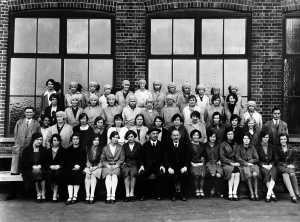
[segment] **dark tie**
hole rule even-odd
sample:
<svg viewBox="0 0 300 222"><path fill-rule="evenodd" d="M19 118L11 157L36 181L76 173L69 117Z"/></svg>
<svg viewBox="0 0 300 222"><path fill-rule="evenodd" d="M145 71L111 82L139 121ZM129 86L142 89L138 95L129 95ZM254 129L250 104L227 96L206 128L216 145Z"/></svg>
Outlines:
<svg viewBox="0 0 300 222"><path fill-rule="evenodd" d="M137 129L137 134L139 142L140 140L140 129Z"/></svg>

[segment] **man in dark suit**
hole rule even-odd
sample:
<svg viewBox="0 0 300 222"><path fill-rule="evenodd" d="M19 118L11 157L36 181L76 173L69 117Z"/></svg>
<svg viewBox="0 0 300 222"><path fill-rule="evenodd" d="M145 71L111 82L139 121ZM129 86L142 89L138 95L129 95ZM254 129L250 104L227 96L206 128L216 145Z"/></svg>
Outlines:
<svg viewBox="0 0 300 222"><path fill-rule="evenodd" d="M270 137L270 143L274 145L278 145L280 144L279 137L280 134L288 134L288 128L287 123L280 119L281 115L281 112L279 107L274 107L272 110L273 117L272 120L267 121L264 125L264 129L267 129L268 132Z"/></svg>
<svg viewBox="0 0 300 222"><path fill-rule="evenodd" d="M174 201L176 200L176 196L181 198L181 200L186 201L186 192L188 177L189 154L188 149L188 144L182 140L180 140L180 132L175 128L171 133L171 140L170 144L166 148L164 159L165 165L168 176L168 180L170 189L171 200Z"/></svg>
<svg viewBox="0 0 300 222"><path fill-rule="evenodd" d="M161 143L158 139L158 135L160 132L160 130L156 128L151 128L148 132L150 140L145 143L142 148L141 157L141 165L138 172L139 173L140 189L141 195L140 199L142 200L144 199L147 188L151 188L147 182L149 180L153 182L154 192L157 200L161 199L162 190L160 185L162 184L163 176L165 173L165 169L163 165L163 152L162 148L163 148Z"/></svg>

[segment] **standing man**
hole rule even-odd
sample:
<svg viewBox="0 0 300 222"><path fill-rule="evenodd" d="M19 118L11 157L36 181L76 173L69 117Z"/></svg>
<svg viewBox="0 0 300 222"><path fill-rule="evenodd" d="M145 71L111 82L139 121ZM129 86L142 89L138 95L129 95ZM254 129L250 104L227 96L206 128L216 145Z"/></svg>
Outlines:
<svg viewBox="0 0 300 222"><path fill-rule="evenodd" d="M267 121L264 125L264 129L265 127L267 129L270 136L270 143L274 145L279 145L279 135L282 134L288 134L288 128L287 123L280 119L281 115L281 111L280 108L275 106L272 110L272 114L273 116L272 120Z"/></svg>
<svg viewBox="0 0 300 222"><path fill-rule="evenodd" d="M36 133L40 133L41 131L40 126L38 121L34 119L33 118L35 114L35 111L33 107L26 107L24 110L25 118L19 119L16 124L14 130L15 145L13 148L13 153L14 155L12 159L11 166L11 174L14 175L18 175L19 173L19 165L22 153L24 149L25 148L30 145L31 139L33 134Z"/></svg>

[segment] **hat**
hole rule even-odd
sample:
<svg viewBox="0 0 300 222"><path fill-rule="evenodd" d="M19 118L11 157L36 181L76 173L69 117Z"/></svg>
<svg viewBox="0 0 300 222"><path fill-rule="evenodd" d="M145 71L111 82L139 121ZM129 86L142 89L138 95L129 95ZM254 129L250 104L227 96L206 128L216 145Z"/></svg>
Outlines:
<svg viewBox="0 0 300 222"><path fill-rule="evenodd" d="M93 94L91 94L89 98L89 100L94 99L98 100L99 98L97 95Z"/></svg>
<svg viewBox="0 0 300 222"><path fill-rule="evenodd" d="M78 82L74 81L72 81L71 83L70 81L69 87L73 86L77 87L78 86Z"/></svg>
<svg viewBox="0 0 300 222"><path fill-rule="evenodd" d="M252 106L256 107L256 102L252 100L250 100L249 102L248 100L247 107Z"/></svg>
<svg viewBox="0 0 300 222"><path fill-rule="evenodd" d="M107 89L111 89L113 87L109 84L106 84L103 86L104 90Z"/></svg>
<svg viewBox="0 0 300 222"><path fill-rule="evenodd" d="M92 86L98 86L99 84L95 81L91 81L89 85Z"/></svg>
<svg viewBox="0 0 300 222"><path fill-rule="evenodd" d="M128 130L125 135L124 138L127 140L129 136L129 135L133 135L135 139L137 136L136 132L132 130Z"/></svg>
<svg viewBox="0 0 300 222"><path fill-rule="evenodd" d="M175 101L174 97L170 94L169 93L166 97L166 100L171 100L169 99L173 100L174 103Z"/></svg>
<svg viewBox="0 0 300 222"><path fill-rule="evenodd" d="M153 127L149 129L147 133L148 134L149 134L155 131L159 133L161 132L161 130L157 128Z"/></svg>
<svg viewBox="0 0 300 222"><path fill-rule="evenodd" d="M153 84L157 84L162 85L162 84L159 80L155 80L154 82L153 80Z"/></svg>
<svg viewBox="0 0 300 222"><path fill-rule="evenodd" d="M186 87L191 88L191 84L187 81L185 81L182 85L182 87Z"/></svg>
<svg viewBox="0 0 300 222"><path fill-rule="evenodd" d="M198 84L196 88L199 89L204 89L205 90L206 89L204 85L202 84Z"/></svg>
<svg viewBox="0 0 300 222"><path fill-rule="evenodd" d="M171 87L175 87L176 89L176 83L174 82L172 82L168 84L168 88Z"/></svg>
<svg viewBox="0 0 300 222"><path fill-rule="evenodd" d="M231 90L233 89L238 90L238 87L234 85L232 85L230 86Z"/></svg>
<svg viewBox="0 0 300 222"><path fill-rule="evenodd" d="M135 101L136 103L136 97L133 95L129 95L128 100L129 101Z"/></svg>
<svg viewBox="0 0 300 222"><path fill-rule="evenodd" d="M137 83L145 83L146 85L146 80L145 79L141 79L137 81L139 82Z"/></svg>
<svg viewBox="0 0 300 222"><path fill-rule="evenodd" d="M107 94L107 99L116 99L115 95L113 94L109 94L108 96Z"/></svg>

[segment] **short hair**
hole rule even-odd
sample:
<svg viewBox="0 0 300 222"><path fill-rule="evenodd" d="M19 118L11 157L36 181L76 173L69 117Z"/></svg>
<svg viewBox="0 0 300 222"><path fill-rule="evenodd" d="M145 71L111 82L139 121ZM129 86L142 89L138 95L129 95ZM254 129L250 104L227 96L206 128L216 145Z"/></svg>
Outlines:
<svg viewBox="0 0 300 222"><path fill-rule="evenodd" d="M56 117L60 115L63 116L64 119L66 119L66 115L65 111L58 111L57 113L56 111L56 115L55 113Z"/></svg>
<svg viewBox="0 0 300 222"><path fill-rule="evenodd" d="M159 116L157 116L155 117L153 122L155 123L158 118L162 123L163 125L165 123L163 117Z"/></svg>
<svg viewBox="0 0 300 222"><path fill-rule="evenodd" d="M208 141L210 137L215 134L216 136L217 132L215 129L211 128L209 128L206 133L207 135Z"/></svg>
<svg viewBox="0 0 300 222"><path fill-rule="evenodd" d="M272 109L272 113L277 110L281 111L280 107L276 106L275 105Z"/></svg>
<svg viewBox="0 0 300 222"><path fill-rule="evenodd" d="M91 82L90 83L90 84L89 88L91 85L94 85L96 86L95 89L97 91L101 90L100 89L100 84L96 82ZM93 84L91 84L92 83L93 83ZM95 84L94 83L97 83Z"/></svg>
<svg viewBox="0 0 300 222"><path fill-rule="evenodd" d="M289 142L289 135L286 133L282 133L278 135L279 140L280 142L280 138L284 136L287 138L287 142Z"/></svg>
<svg viewBox="0 0 300 222"><path fill-rule="evenodd" d="M119 133L117 131L113 131L113 133L112 131L109 137L110 140L117 135L119 136Z"/></svg>
<svg viewBox="0 0 300 222"><path fill-rule="evenodd" d="M226 100L227 104L229 101L229 97L232 96L235 100L235 104L238 100L238 98L236 94L231 93L227 96Z"/></svg>
<svg viewBox="0 0 300 222"><path fill-rule="evenodd" d="M94 121L94 125L97 125L97 122L101 120L103 121L103 124L105 122L103 117L101 116L97 116Z"/></svg>
<svg viewBox="0 0 300 222"><path fill-rule="evenodd" d="M251 136L249 132L244 132L243 137L243 139L246 135L251 141Z"/></svg>
<svg viewBox="0 0 300 222"><path fill-rule="evenodd" d="M48 79L46 82L46 87L50 81L54 86L55 84L55 80L53 79Z"/></svg>
<svg viewBox="0 0 300 222"><path fill-rule="evenodd" d="M189 95L188 100L193 99L196 101L197 101L196 96L194 95Z"/></svg>
<svg viewBox="0 0 300 222"><path fill-rule="evenodd" d="M86 113L82 113L80 114L78 120L79 118L79 121L84 118L86 118L88 122L89 119L87 114Z"/></svg>
<svg viewBox="0 0 300 222"><path fill-rule="evenodd" d="M211 99L211 102L214 103L214 101L218 99L221 100L221 97L219 95L215 94L214 94Z"/></svg>
<svg viewBox="0 0 300 222"><path fill-rule="evenodd" d="M212 116L212 120L213 120L215 116L219 115L221 120L221 116L220 112L217 111L213 113Z"/></svg>
<svg viewBox="0 0 300 222"><path fill-rule="evenodd" d="M184 122L183 117L178 113L177 113L173 115L171 119L172 123L173 122L178 118L180 119L180 122Z"/></svg>
<svg viewBox="0 0 300 222"><path fill-rule="evenodd" d="M267 129L263 129L260 133L260 139L261 139L267 135L271 136L270 135L270 134L268 130Z"/></svg>
<svg viewBox="0 0 300 222"><path fill-rule="evenodd" d="M70 141L72 141L73 137L78 137L80 141L80 134L78 132L74 132L70 138Z"/></svg>
<svg viewBox="0 0 300 222"><path fill-rule="evenodd" d="M123 118L121 114L116 114L114 117L114 121L118 120L122 120L123 122Z"/></svg>
<svg viewBox="0 0 300 222"><path fill-rule="evenodd" d="M27 109L31 109L34 113L35 112L35 108L31 106L28 106L24 108L24 112L26 112Z"/></svg>
<svg viewBox="0 0 300 222"><path fill-rule="evenodd" d="M201 132L199 130L195 129L193 130L192 130L190 134L190 138L192 138L196 132L197 133L199 134L199 138L203 137L202 136Z"/></svg>
<svg viewBox="0 0 300 222"><path fill-rule="evenodd" d="M128 139L129 135L133 135L135 139L137 136L136 132L132 130L128 130L125 135L124 138L127 139Z"/></svg>
<svg viewBox="0 0 300 222"><path fill-rule="evenodd" d="M134 123L136 126L136 121L138 117L142 117L143 121L143 126L145 123L145 119L143 114L139 113L140 114L137 114L135 118Z"/></svg>
<svg viewBox="0 0 300 222"><path fill-rule="evenodd" d="M44 115L46 114L42 115L41 115L40 119L41 117L40 122L41 127L43 124L43 120L44 122L45 118L48 118L50 121L50 126L51 124L51 117L48 115Z"/></svg>
<svg viewBox="0 0 300 222"><path fill-rule="evenodd" d="M52 147L53 139L56 138L57 138L57 139L61 144L62 141L61 136L57 133L55 134L53 134L50 139L50 147Z"/></svg>
<svg viewBox="0 0 300 222"><path fill-rule="evenodd" d="M238 121L238 125L239 124L241 120L240 116L239 116L236 114L232 114L230 118L230 122L231 122L235 119L239 120Z"/></svg>
<svg viewBox="0 0 300 222"><path fill-rule="evenodd" d="M54 93L55 94L51 94L49 98L49 99L51 102L53 98L56 98L58 100L59 99L58 95Z"/></svg>
<svg viewBox="0 0 300 222"><path fill-rule="evenodd" d="M201 117L201 116L200 112L196 111L194 111L190 114L190 118L192 118L194 116L198 118L199 120Z"/></svg>

